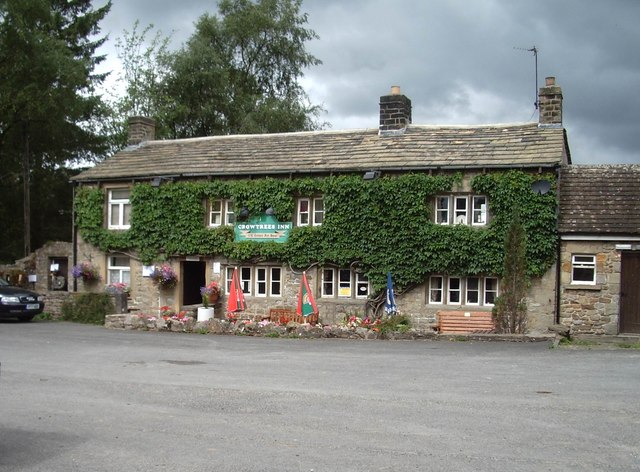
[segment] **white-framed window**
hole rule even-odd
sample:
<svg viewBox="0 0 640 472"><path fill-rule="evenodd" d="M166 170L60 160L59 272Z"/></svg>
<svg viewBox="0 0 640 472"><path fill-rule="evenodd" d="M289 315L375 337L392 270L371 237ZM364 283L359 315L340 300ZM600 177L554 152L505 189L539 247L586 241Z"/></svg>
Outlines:
<svg viewBox="0 0 640 472"><path fill-rule="evenodd" d="M487 197L480 195L451 195L449 196L437 196L435 199L435 223L442 225L461 224L465 225L482 226L487 225Z"/></svg>
<svg viewBox="0 0 640 472"><path fill-rule="evenodd" d="M369 294L369 283L368 279L365 274L356 271L355 276L356 292L355 294L356 298L367 298Z"/></svg>
<svg viewBox="0 0 640 472"><path fill-rule="evenodd" d="M454 220L454 224L464 224L462 225L468 224L468 216L467 212L468 204L468 199L466 196L462 197L457 196L454 200L455 201Z"/></svg>
<svg viewBox="0 0 640 472"><path fill-rule="evenodd" d="M485 277L475 276L463 277L451 276L433 275L429 277L427 300L428 304L440 305L444 304L453 305L486 306L493 306L498 295L498 278L494 277Z"/></svg>
<svg viewBox="0 0 640 472"><path fill-rule="evenodd" d="M253 278L252 275L252 267L248 266L238 267L238 277L240 285L244 294L251 295L252 291L251 292ZM234 271L234 267L228 266L225 271L225 285L226 293L229 294Z"/></svg>
<svg viewBox="0 0 640 472"><path fill-rule="evenodd" d="M281 296L282 278L282 271L281 267L261 266L255 267L255 295L258 297L268 297L266 296L276 297Z"/></svg>
<svg viewBox="0 0 640 472"><path fill-rule="evenodd" d="M492 306L495 304L495 300L498 295L498 278L492 277L488 277L484 279L484 305L488 306Z"/></svg>
<svg viewBox="0 0 640 472"><path fill-rule="evenodd" d="M321 280L321 296L327 298L367 298L370 292L370 287L369 282L365 275L348 268L323 268Z"/></svg>
<svg viewBox="0 0 640 472"><path fill-rule="evenodd" d="M209 226L216 227L223 225L233 225L235 222L235 215L233 209L233 201L225 199L214 199L209 201Z"/></svg>
<svg viewBox="0 0 640 472"><path fill-rule="evenodd" d="M476 226L481 225L486 225L487 219L487 200L485 196L472 196L472 225Z"/></svg>
<svg viewBox="0 0 640 472"><path fill-rule="evenodd" d="M442 276L431 276L429 284L429 295L428 302L432 304L443 304L443 288L444 288Z"/></svg>
<svg viewBox="0 0 640 472"><path fill-rule="evenodd" d="M324 217L324 205L322 197L317 197L313 198L302 198L298 199L297 208L297 226L310 226L308 225L318 226L322 224Z"/></svg>
<svg viewBox="0 0 640 472"><path fill-rule="evenodd" d="M130 286L130 260L129 256L123 255L110 255L108 258L107 268L108 274L107 284L120 283L124 283Z"/></svg>
<svg viewBox="0 0 640 472"><path fill-rule="evenodd" d="M449 277L448 279L447 300L448 304L457 305L461 304L461 279L458 277Z"/></svg>
<svg viewBox="0 0 640 472"><path fill-rule="evenodd" d="M116 188L108 190L108 229L130 229L131 206L130 199L131 190L128 188Z"/></svg>
<svg viewBox="0 0 640 472"><path fill-rule="evenodd" d="M465 299L467 305L480 305L480 281L479 277L467 277L466 282L466 293Z"/></svg>
<svg viewBox="0 0 640 472"><path fill-rule="evenodd" d="M445 196L436 197L436 223L443 225L449 225L449 197Z"/></svg>
<svg viewBox="0 0 640 472"><path fill-rule="evenodd" d="M572 255L572 278L571 283L573 284L596 285L596 255Z"/></svg>

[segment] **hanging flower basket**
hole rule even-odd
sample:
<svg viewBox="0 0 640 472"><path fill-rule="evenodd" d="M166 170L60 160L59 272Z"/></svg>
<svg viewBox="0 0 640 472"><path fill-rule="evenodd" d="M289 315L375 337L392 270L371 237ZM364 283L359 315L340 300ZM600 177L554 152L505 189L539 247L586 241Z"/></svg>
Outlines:
<svg viewBox="0 0 640 472"><path fill-rule="evenodd" d="M100 276L96 267L94 267L89 261L84 261L72 267L72 276L76 279L80 279L87 283L91 282L95 282L100 280Z"/></svg>
<svg viewBox="0 0 640 472"><path fill-rule="evenodd" d="M177 275L171 266L167 264L163 264L163 265L155 267L150 276L154 284L161 288L169 289L174 288L177 284Z"/></svg>

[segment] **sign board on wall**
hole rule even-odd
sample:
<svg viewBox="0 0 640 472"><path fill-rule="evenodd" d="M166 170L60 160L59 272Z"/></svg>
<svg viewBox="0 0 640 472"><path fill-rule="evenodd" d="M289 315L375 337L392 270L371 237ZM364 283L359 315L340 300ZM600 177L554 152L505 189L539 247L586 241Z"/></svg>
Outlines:
<svg viewBox="0 0 640 472"><path fill-rule="evenodd" d="M250 218L247 222L237 222L234 229L235 233L235 241L277 242L281 243L286 242L293 225L291 222L279 222L273 215L260 215L262 216Z"/></svg>

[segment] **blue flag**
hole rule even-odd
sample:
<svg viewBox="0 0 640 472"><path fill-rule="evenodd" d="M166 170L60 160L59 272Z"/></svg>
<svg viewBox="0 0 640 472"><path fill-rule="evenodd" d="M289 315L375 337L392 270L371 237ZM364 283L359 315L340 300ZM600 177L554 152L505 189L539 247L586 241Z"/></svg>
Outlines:
<svg viewBox="0 0 640 472"><path fill-rule="evenodd" d="M395 302L391 272L388 272L387 277L386 299L385 306L385 312L388 314L395 314L397 311L397 306Z"/></svg>

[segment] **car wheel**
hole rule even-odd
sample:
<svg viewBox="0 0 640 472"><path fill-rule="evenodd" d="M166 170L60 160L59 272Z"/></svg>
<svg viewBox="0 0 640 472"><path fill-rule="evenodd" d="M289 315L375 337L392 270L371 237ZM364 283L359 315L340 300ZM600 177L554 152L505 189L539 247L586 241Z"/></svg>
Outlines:
<svg viewBox="0 0 640 472"><path fill-rule="evenodd" d="M24 315L18 317L19 321L24 322L29 322L33 320L34 316L35 315Z"/></svg>

